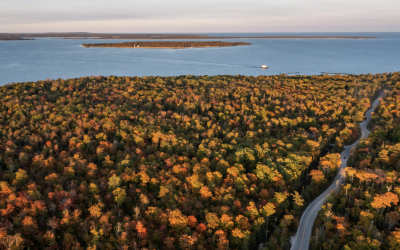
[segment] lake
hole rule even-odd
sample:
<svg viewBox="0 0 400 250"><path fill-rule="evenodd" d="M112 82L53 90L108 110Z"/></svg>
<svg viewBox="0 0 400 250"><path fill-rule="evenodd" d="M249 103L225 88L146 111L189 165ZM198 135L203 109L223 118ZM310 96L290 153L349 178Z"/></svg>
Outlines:
<svg viewBox="0 0 400 250"><path fill-rule="evenodd" d="M135 76L153 75L157 76L196 75L268 75L297 72L302 75L317 75L323 72L358 74L371 73L378 73L400 71L400 33L248 33L242 34L227 33L219 34L208 34L214 36L362 36L373 36L379 39L228 39L223 41L239 41L253 43L249 46L206 48L171 49L94 48L83 48L81 43L91 43L136 41L132 40L62 39L42 38L31 41L0 41L0 85L15 82L19 82L98 75ZM268 65L269 69L260 69L261 65Z"/></svg>

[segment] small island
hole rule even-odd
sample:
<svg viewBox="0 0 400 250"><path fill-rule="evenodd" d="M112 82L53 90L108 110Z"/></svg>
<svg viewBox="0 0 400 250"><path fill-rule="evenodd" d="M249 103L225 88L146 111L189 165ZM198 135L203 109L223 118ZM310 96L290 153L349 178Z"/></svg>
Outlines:
<svg viewBox="0 0 400 250"><path fill-rule="evenodd" d="M91 47L114 48L171 48L175 49L192 48L217 47L225 47L234 46L247 45L251 45L251 43L239 42L233 42L211 41L189 41L185 42L179 41L156 41L152 42L134 42L112 43L104 43L86 44L82 44L83 47Z"/></svg>

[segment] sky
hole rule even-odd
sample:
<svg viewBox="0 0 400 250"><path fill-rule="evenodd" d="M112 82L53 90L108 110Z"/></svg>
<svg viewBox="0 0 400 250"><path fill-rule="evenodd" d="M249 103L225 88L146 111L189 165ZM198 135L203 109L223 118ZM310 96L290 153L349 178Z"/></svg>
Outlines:
<svg viewBox="0 0 400 250"><path fill-rule="evenodd" d="M394 0L196 0L147 0L143 1L131 0L0 0L0 33L37 32L93 32L116 33L196 33L229 32L400 32L400 0Z"/></svg>

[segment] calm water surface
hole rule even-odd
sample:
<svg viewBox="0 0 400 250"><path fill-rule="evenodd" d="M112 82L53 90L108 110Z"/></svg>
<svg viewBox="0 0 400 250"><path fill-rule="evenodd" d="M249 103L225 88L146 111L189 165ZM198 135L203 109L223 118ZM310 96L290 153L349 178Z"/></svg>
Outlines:
<svg viewBox="0 0 400 250"><path fill-rule="evenodd" d="M120 42L136 40L88 40L41 39L30 41L0 41L0 85L14 82L18 82L97 75L135 76L154 75L160 76L193 75L220 75L224 74L235 75L270 75L274 74L298 72L303 75L321 74L321 72L363 74L400 71L400 33L287 33L225 34L209 34L219 36L305 35L318 36L375 36L379 39L239 39L231 39L225 41L242 41L252 43L252 46L243 46L219 48L161 49L83 48L81 43ZM259 67L265 64L270 68L265 70Z"/></svg>

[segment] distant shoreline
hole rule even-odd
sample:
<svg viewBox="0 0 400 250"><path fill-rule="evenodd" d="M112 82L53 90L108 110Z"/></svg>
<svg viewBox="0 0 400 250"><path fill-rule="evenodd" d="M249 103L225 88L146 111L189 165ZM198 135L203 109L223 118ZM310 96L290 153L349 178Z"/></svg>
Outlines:
<svg viewBox="0 0 400 250"><path fill-rule="evenodd" d="M248 38L255 39L376 39L379 37L305 37L307 36L292 37L286 36L288 37L250 37ZM241 37L240 39L242 39Z"/></svg>
<svg viewBox="0 0 400 250"><path fill-rule="evenodd" d="M32 40L36 40L32 38L25 39L27 38L1 38L0 36L0 41L21 41Z"/></svg>
<svg viewBox="0 0 400 250"><path fill-rule="evenodd" d="M116 34L94 33L75 33L43 33L39 34L29 33L0 33L0 40L26 40L36 38L46 38L69 39L116 39L114 40L128 39L142 40L144 39L149 40L182 39L248 39L377 39L378 37L350 36L261 36L245 37L239 36L231 37L211 36L207 35L185 34Z"/></svg>
<svg viewBox="0 0 400 250"><path fill-rule="evenodd" d="M163 39L180 39L184 40L195 39L210 39L208 40L217 39L378 39L378 37L309 37L305 36L293 37L287 36L283 36L281 37L201 37L195 38L197 37L187 38L89 38L85 37L77 38L64 37L60 38L52 38L55 39L60 39L81 40L85 39L102 40L123 40L127 39L138 40L142 40ZM25 39L21 38L17 37L19 38L3 39L0 38L0 41L7 41L28 40L36 40L33 38L29 39Z"/></svg>

